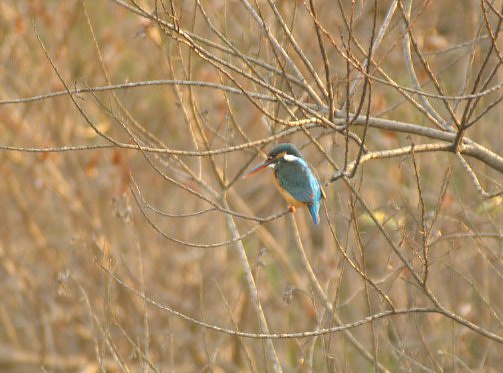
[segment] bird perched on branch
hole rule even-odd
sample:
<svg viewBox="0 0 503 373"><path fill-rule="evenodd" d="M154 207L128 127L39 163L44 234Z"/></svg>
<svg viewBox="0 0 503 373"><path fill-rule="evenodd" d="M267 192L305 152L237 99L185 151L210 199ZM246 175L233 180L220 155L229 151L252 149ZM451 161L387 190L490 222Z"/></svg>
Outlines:
<svg viewBox="0 0 503 373"><path fill-rule="evenodd" d="M248 177L268 167L274 168L273 176L276 186L282 195L290 205L289 207L290 211L295 212L295 207L306 206L315 224L319 224L319 211L321 200L325 195L313 170L304 159L297 148L292 143L283 143L272 149L265 161L259 164L249 171L244 177Z"/></svg>

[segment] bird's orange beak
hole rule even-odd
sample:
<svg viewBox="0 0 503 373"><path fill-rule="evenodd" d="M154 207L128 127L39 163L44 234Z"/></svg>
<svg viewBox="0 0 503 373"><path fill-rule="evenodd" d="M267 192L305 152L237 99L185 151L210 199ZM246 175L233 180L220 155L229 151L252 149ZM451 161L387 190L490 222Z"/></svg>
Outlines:
<svg viewBox="0 0 503 373"><path fill-rule="evenodd" d="M246 178L255 174L269 166L273 161L274 160L267 160L259 164L253 168L242 177L245 178Z"/></svg>

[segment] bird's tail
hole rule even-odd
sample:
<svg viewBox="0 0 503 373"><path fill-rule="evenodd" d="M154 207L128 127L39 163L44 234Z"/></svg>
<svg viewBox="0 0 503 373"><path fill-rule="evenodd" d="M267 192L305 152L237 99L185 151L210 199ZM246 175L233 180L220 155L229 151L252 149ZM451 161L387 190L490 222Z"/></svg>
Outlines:
<svg viewBox="0 0 503 373"><path fill-rule="evenodd" d="M320 201L318 200L319 201L314 201L314 203L310 204L307 206L310 214L315 225L319 223L319 215Z"/></svg>

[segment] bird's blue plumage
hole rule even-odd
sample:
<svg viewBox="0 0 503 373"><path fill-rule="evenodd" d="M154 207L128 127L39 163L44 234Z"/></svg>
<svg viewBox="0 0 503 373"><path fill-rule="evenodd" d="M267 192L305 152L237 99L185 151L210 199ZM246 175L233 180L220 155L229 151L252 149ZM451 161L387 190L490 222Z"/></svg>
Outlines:
<svg viewBox="0 0 503 373"><path fill-rule="evenodd" d="M290 194L295 200L306 204L314 223L319 224L319 214L320 202L322 198L322 191L318 181L312 170L305 160L297 156L293 160L281 160L276 166L274 170L274 175L277 181L278 186Z"/></svg>
<svg viewBox="0 0 503 373"><path fill-rule="evenodd" d="M319 224L319 211L321 199L325 197L318 180L313 171L294 144L286 143L275 146L269 153L266 160L253 168L244 176L247 177L253 175L267 167L274 167L274 179L279 190L285 199L290 203L292 207L306 205L314 223Z"/></svg>

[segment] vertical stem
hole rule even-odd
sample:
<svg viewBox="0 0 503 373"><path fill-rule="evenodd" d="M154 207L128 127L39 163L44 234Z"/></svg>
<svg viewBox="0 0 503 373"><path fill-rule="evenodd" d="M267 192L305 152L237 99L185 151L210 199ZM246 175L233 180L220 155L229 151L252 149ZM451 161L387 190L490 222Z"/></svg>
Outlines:
<svg viewBox="0 0 503 373"><path fill-rule="evenodd" d="M250 296L259 322L260 328L262 333L267 334L269 333L268 325L260 302L258 292L252 272L252 270L247 257L245 249L241 241L237 239L236 244L237 251L243 268L245 272L246 281L248 285ZM266 353L269 360L273 365L274 372L283 372L273 344L271 339L265 339L266 349ZM235 223L234 218L230 215L226 213L226 219L227 225L232 234L233 238L238 238L240 234ZM222 203L227 210L230 207L224 197Z"/></svg>

